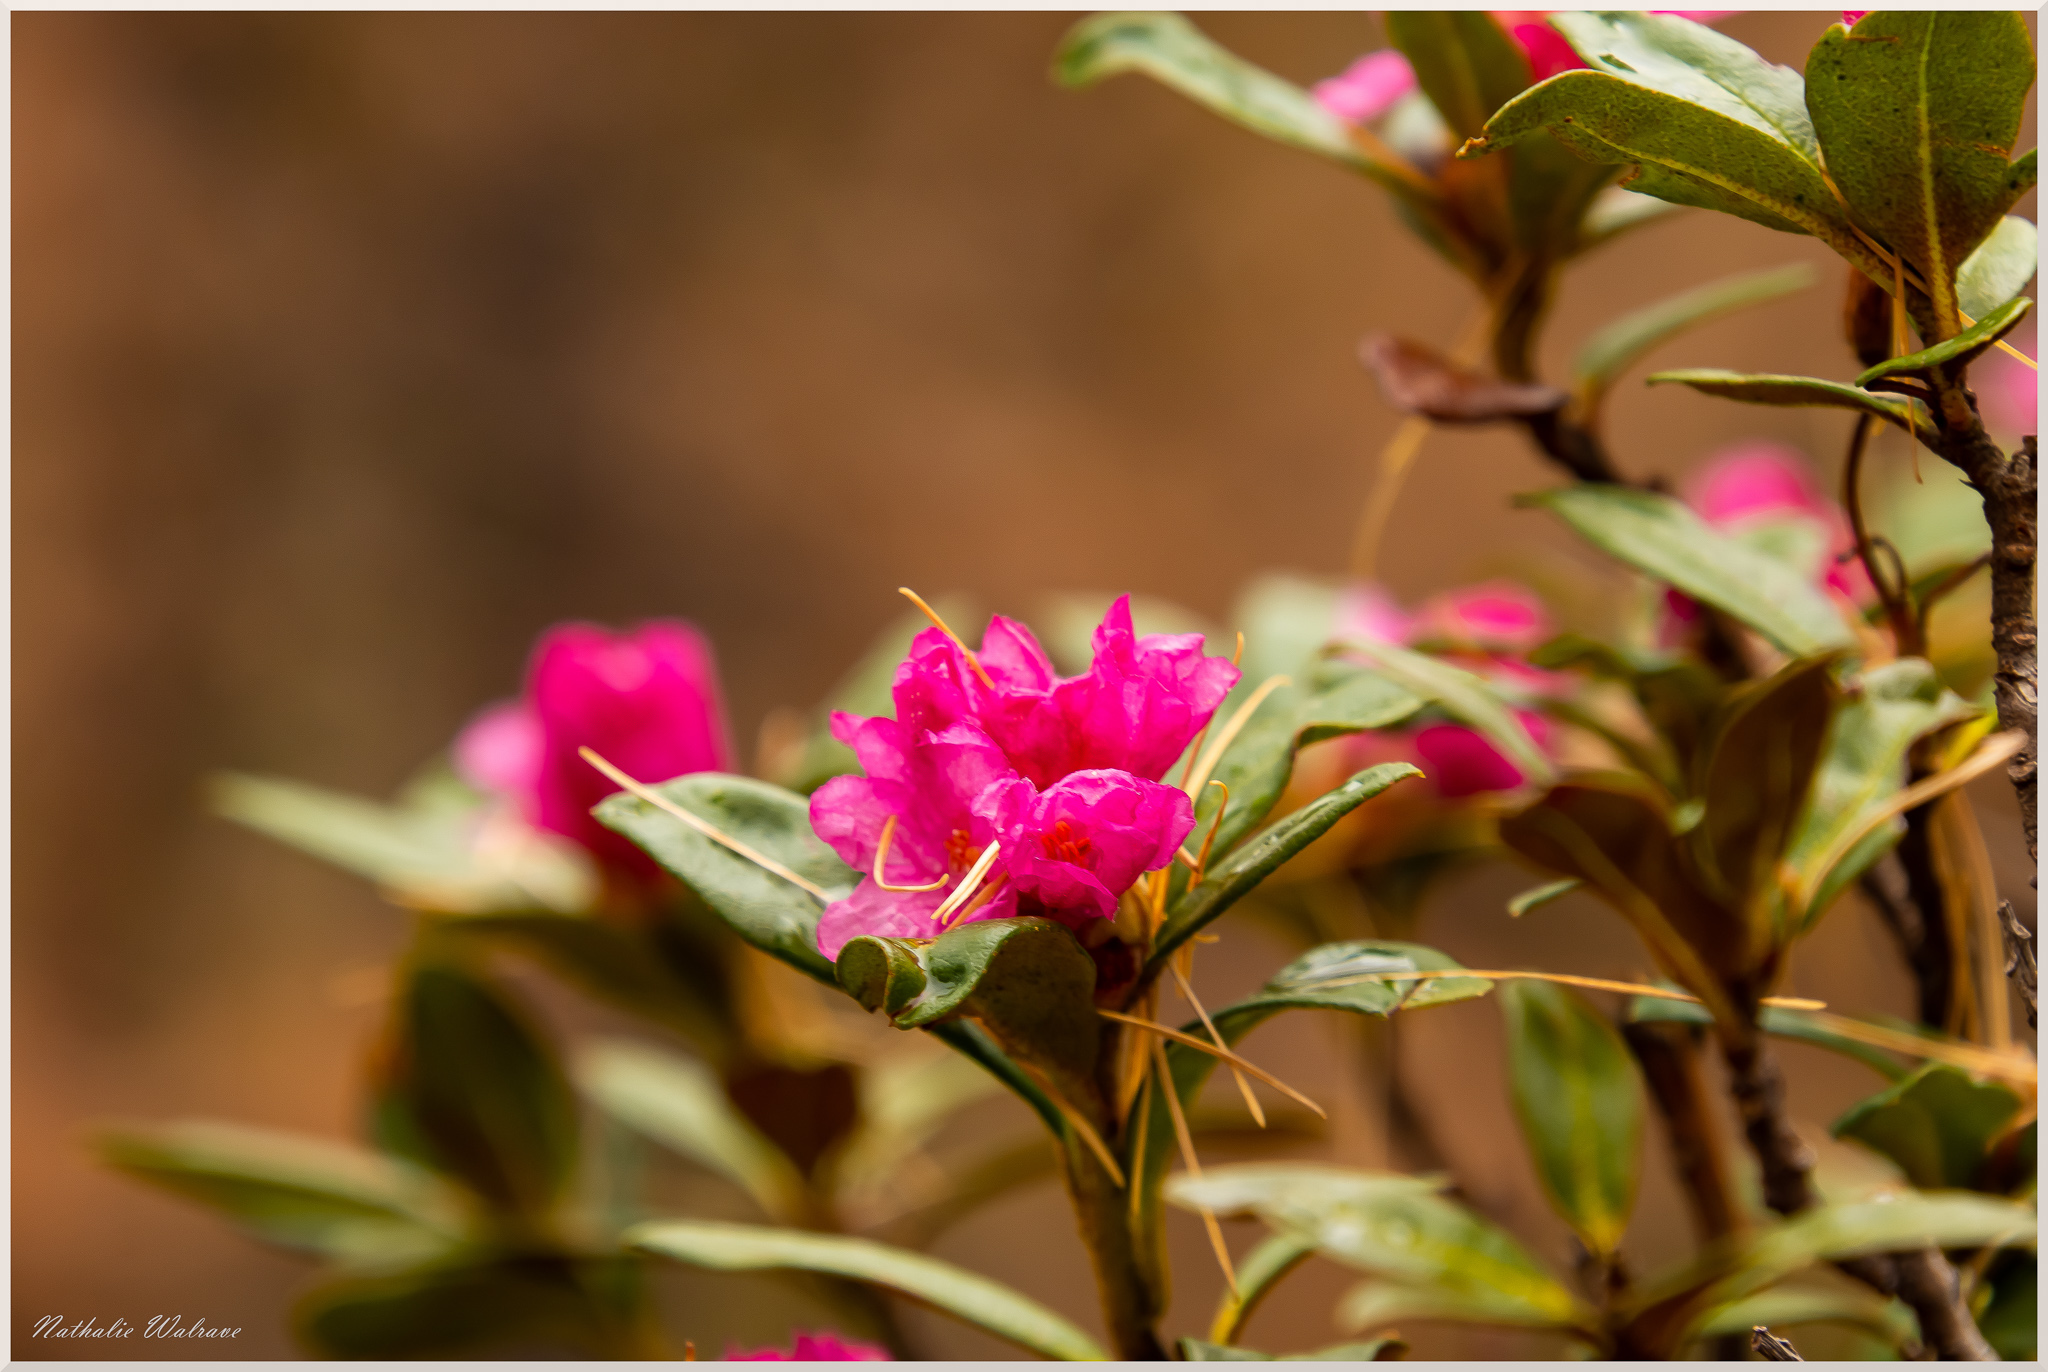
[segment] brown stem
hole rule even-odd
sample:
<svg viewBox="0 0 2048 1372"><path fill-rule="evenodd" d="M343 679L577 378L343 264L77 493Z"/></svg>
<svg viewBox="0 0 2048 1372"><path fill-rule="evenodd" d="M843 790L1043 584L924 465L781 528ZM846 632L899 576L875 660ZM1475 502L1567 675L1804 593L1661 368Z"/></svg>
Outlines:
<svg viewBox="0 0 2048 1372"><path fill-rule="evenodd" d="M1873 415L1858 416L1851 438L1844 473L1844 504L1850 520L1858 556L1878 595L1894 634L1899 656L1924 656L1924 647L1917 632L1918 624L1906 599L1906 586L1902 575L1895 581L1879 566L1863 512L1860 494L1862 466L1869 439L1878 421Z"/></svg>
<svg viewBox="0 0 2048 1372"><path fill-rule="evenodd" d="M1933 852L1933 806L1920 806L1904 814L1905 830L1895 851L1900 869L1904 873L1906 894L1916 912L1920 938L1908 961L1918 989L1918 1011L1922 1023L1936 1029L1948 1030L1955 1007L1956 962L1959 950L1954 947L1946 911L1947 896Z"/></svg>
<svg viewBox="0 0 2048 1372"><path fill-rule="evenodd" d="M1730 1088L1748 1141L1761 1166L1764 1198L1771 1209L1787 1216L1805 1210L1818 1202L1809 1176L1816 1156L1792 1127L1785 1108L1785 1089L1782 1074L1767 1040L1754 1029L1744 1039L1724 1039L1721 1048L1730 1073Z"/></svg>
<svg viewBox="0 0 2048 1372"><path fill-rule="evenodd" d="M1772 1335L1766 1326L1754 1326L1749 1345L1762 1361L1801 1361L1805 1360L1788 1340Z"/></svg>
<svg viewBox="0 0 2048 1372"><path fill-rule="evenodd" d="M1958 1272L1937 1249L1930 1247L1894 1255L1899 1295L1919 1316L1923 1340L1940 1360L1999 1361L1999 1356L1982 1336L1962 1297Z"/></svg>
<svg viewBox="0 0 2048 1372"><path fill-rule="evenodd" d="M1580 481L1593 483L1626 484L1614 467L1597 435L1568 418L1567 409L1529 417L1523 421L1530 436L1542 452Z"/></svg>
<svg viewBox="0 0 2048 1372"><path fill-rule="evenodd" d="M1999 918L2006 959L2004 971L2014 984L2025 1004L2030 1028L2037 1028L2037 962L2034 946L2034 934L2019 921L2010 902L2002 901L1999 908Z"/></svg>
<svg viewBox="0 0 2048 1372"><path fill-rule="evenodd" d="M1663 1120L1674 1163L1685 1191L1692 1217L1703 1245L1733 1234L1745 1225L1735 1188L1732 1167L1711 1109L1699 1052L1702 1035L1696 1027L1673 1023L1642 1022L1622 1025L1623 1038L1638 1061L1653 1100Z"/></svg>

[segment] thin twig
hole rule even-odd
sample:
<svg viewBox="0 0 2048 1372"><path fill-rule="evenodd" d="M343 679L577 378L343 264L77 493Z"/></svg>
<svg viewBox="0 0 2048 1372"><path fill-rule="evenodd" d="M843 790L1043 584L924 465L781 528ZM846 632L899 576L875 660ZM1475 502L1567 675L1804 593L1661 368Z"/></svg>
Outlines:
<svg viewBox="0 0 2048 1372"><path fill-rule="evenodd" d="M2002 901L1998 910L2005 955L2004 972L2018 990L2026 1006L2029 1026L2037 1029L2037 961L2034 946L2034 936L2018 919L2010 902Z"/></svg>
<svg viewBox="0 0 2048 1372"><path fill-rule="evenodd" d="M1155 1038L1152 1043L1156 1073L1167 1103L1185 1167L1190 1175L1197 1178L1201 1176L1200 1164L1164 1051L1163 1041ZM1199 1210L1216 1256L1233 1296L1241 1296L1234 1268L1216 1216L1207 1206L1199 1206Z"/></svg>
<svg viewBox="0 0 2048 1372"><path fill-rule="evenodd" d="M1751 1337L1751 1348L1763 1361L1805 1361L1788 1340L1775 1336L1764 1326L1753 1326Z"/></svg>

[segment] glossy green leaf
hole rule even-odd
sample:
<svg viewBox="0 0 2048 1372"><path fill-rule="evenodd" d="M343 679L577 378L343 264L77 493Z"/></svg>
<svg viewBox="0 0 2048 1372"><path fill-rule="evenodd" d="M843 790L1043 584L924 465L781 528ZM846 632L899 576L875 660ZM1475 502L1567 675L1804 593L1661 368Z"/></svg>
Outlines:
<svg viewBox="0 0 2048 1372"><path fill-rule="evenodd" d="M2008 215L1960 265L1956 282L1959 308L1970 319L1983 319L2024 290L2038 271L2038 233L2035 225L2024 217Z"/></svg>
<svg viewBox="0 0 2048 1372"><path fill-rule="evenodd" d="M1008 1287L938 1259L862 1239L781 1229L683 1220L662 1220L639 1225L625 1236L629 1246L693 1266L725 1271L798 1270L833 1275L880 1286L932 1307L1040 1355L1059 1360L1103 1360L1108 1355L1087 1335L1058 1315Z"/></svg>
<svg viewBox="0 0 2048 1372"><path fill-rule="evenodd" d="M715 1072L696 1061L646 1045L620 1040L602 1040L585 1050L577 1064L576 1078L583 1091L602 1109L641 1134L727 1179L749 1195L770 1218L782 1223L801 1224L807 1217L804 1182L794 1165L734 1106Z"/></svg>
<svg viewBox="0 0 2048 1372"><path fill-rule="evenodd" d="M1210 778L1227 786L1229 799L1212 848L1211 863L1231 852L1265 819L1287 788L1297 751L1318 741L1365 731L1395 727L1425 708L1425 699L1383 675L1344 663L1319 664L1312 691L1283 686L1267 697L1219 760ZM1206 834L1218 806L1224 804L1220 789L1205 787L1196 804L1196 835Z"/></svg>
<svg viewBox="0 0 2048 1372"><path fill-rule="evenodd" d="M1753 939L1781 937L1784 932L1763 926L1772 898L1780 894L1780 859L1793 837L1819 765L1830 724L1841 696L1832 678L1833 655L1798 659L1768 678L1737 688L1722 713L1692 789L1706 803L1702 820L1685 835L1704 887L1727 908L1745 912Z"/></svg>
<svg viewBox="0 0 2048 1372"><path fill-rule="evenodd" d="M1679 16L1641 12L1586 12L1557 10L1549 18L1591 68L1718 113L1778 140L1809 162L1818 164L1818 144L1805 104L1804 82L1798 73L1767 61L1743 44L1706 25Z"/></svg>
<svg viewBox="0 0 2048 1372"><path fill-rule="evenodd" d="M1995 1081L1974 1082L1968 1074L1946 1064L1930 1063L1909 1077L1851 1108L1831 1128L1835 1137L1855 1140L1894 1161L1911 1184L1922 1189L1969 1188L1979 1180L1994 1142L2021 1108L2021 1097L2008 1085Z"/></svg>
<svg viewBox="0 0 2048 1372"><path fill-rule="evenodd" d="M1626 189L1676 203L1729 213L1777 230L1815 235L1851 261L1876 266L1876 257L1860 243L1822 177L1818 165L1773 129L1603 71L1567 71L1527 90L1492 116L1482 138L1466 146L1460 156L1489 154L1545 131L1582 158L1598 163L1634 165L1620 184Z"/></svg>
<svg viewBox="0 0 2048 1372"><path fill-rule="evenodd" d="M1731 276L1680 293L1626 315L1604 326L1583 345L1573 363L1573 388L1585 408L1596 409L1607 390L1625 370L1657 346L1691 328L1750 306L1773 300L1811 286L1817 278L1813 267L1803 263Z"/></svg>
<svg viewBox="0 0 2048 1372"><path fill-rule="evenodd" d="M1344 650L1365 659L1379 672L1418 697L1429 700L1457 720L1482 733L1508 757L1532 784L1542 784L1556 774L1553 766L1494 688L1483 678L1435 657L1383 641L1345 640Z"/></svg>
<svg viewBox="0 0 2048 1372"><path fill-rule="evenodd" d="M1642 1108L1633 1059L1613 1026L1581 997L1563 987L1533 980L1503 983L1497 995L1506 1027L1510 1094L1540 1180L1551 1203L1593 1254L1605 1256L1615 1253L1632 1212L1641 1162Z"/></svg>
<svg viewBox="0 0 2048 1372"><path fill-rule="evenodd" d="M580 847L505 817L492 816L477 797L467 809L438 804L387 805L289 780L225 773L213 778L209 795L214 812L381 885L400 903L457 914L542 909L571 914L588 909L597 896L597 874Z"/></svg>
<svg viewBox="0 0 2048 1372"><path fill-rule="evenodd" d="M621 791L605 799L594 811L600 822L631 839L692 889L748 943L831 985L832 966L817 949L816 924L824 906L816 896L707 837L679 819L630 794ZM670 801L790 869L838 900L850 893L858 878L812 831L805 797L749 778L701 772L678 778L654 788Z"/></svg>
<svg viewBox="0 0 2048 1372"><path fill-rule="evenodd" d="M1386 763L1361 771L1344 783L1276 822L1231 853L1223 862L1212 865L1202 882L1171 903L1156 940L1147 966L1158 967L1172 952L1260 884L1270 874L1359 805L1408 777L1422 775L1418 769L1406 763Z"/></svg>
<svg viewBox="0 0 2048 1372"><path fill-rule="evenodd" d="M1182 1360L1189 1361L1337 1361L1364 1362L1400 1359L1407 1346L1399 1340L1390 1338L1337 1345L1307 1353L1274 1356L1239 1347L1213 1343L1185 1336L1180 1341Z"/></svg>
<svg viewBox="0 0 2048 1372"><path fill-rule="evenodd" d="M1851 30L1831 25L1807 61L1807 103L1832 178L1861 224L1919 268L1943 333L1957 328L1956 269L1996 227L2032 179L2009 161L2035 72L2031 39L2019 13L2006 11L1871 11Z"/></svg>
<svg viewBox="0 0 2048 1372"><path fill-rule="evenodd" d="M1988 1274L1992 1297L1977 1317L1980 1329L1995 1351L2007 1362L2035 1361L2038 1357L2038 1271L2033 1254L2006 1253Z"/></svg>
<svg viewBox="0 0 2048 1372"><path fill-rule="evenodd" d="M502 1260L437 1266L386 1275L347 1278L317 1287L297 1304L293 1320L301 1341L315 1356L380 1361L484 1356L625 1359L660 1356L660 1342L645 1313L640 1262L628 1259L572 1259L534 1256Z"/></svg>
<svg viewBox="0 0 2048 1372"><path fill-rule="evenodd" d="M1550 1276L1510 1235L1436 1193L1437 1182L1307 1164L1268 1164L1209 1169L1200 1178L1182 1174L1168 1181L1167 1197L1179 1206L1207 1208L1219 1214L1253 1213L1276 1229L1312 1238L1323 1255L1408 1287L1437 1291L1467 1304L1473 1318L1494 1324L1552 1328L1592 1328L1594 1314Z"/></svg>
<svg viewBox="0 0 2048 1372"><path fill-rule="evenodd" d="M1704 394L1749 403L1781 407L1840 408L1872 415L1917 436L1933 432L1932 420L1925 406L1912 398L1868 392L1849 385L1816 378L1789 375L1741 373L1715 369L1685 369L1654 373L1646 379L1648 384L1682 384Z"/></svg>
<svg viewBox="0 0 2048 1372"><path fill-rule="evenodd" d="M1313 1238L1289 1231L1270 1234L1236 1263L1236 1289L1226 1288L1209 1334L1215 1343L1184 1339L1182 1346L1197 1345L1209 1350L1235 1342L1246 1323L1280 1281L1316 1252ZM1224 1360L1221 1354L1204 1354L1206 1360Z"/></svg>
<svg viewBox="0 0 2048 1372"><path fill-rule="evenodd" d="M1966 366L2016 327L2032 307L2032 301L2023 295L2008 300L1975 323L1939 343L1915 353L1889 359L1867 370L1856 379L1857 387L1866 387L1881 379L1922 374L1944 364L1955 369Z"/></svg>
<svg viewBox="0 0 2048 1372"><path fill-rule="evenodd" d="M1838 1034L1806 1011L1766 1005L1759 1013L1759 1025L1767 1034L1816 1046L1862 1062L1889 1081L1902 1080L1908 1071L1882 1050ZM1713 1020L1705 1008L1695 1003L1639 996L1630 1002L1629 1019L1639 1022L1675 1022L1711 1026Z"/></svg>
<svg viewBox="0 0 2048 1372"><path fill-rule="evenodd" d="M974 920L928 941L865 936L850 941L841 952L837 969L842 986L867 1009L884 1011L898 1028L918 1028L968 1018L989 1034L1008 1057L1047 1072L1071 1102L1087 1102L1093 1095L1101 1022L1094 1012L1095 963L1067 928L1044 918Z"/></svg>
<svg viewBox="0 0 2048 1372"><path fill-rule="evenodd" d="M450 964L415 966L400 988L397 1030L385 1091L391 1106L402 1111L409 1130L439 1169L461 1179L495 1204L527 1216L545 1215L560 1196L576 1163L578 1124L575 1099L552 1051L521 1010L487 980Z"/></svg>
<svg viewBox="0 0 2048 1372"><path fill-rule="evenodd" d="M258 1239L352 1265L394 1265L433 1259L464 1241L470 1224L462 1197L433 1175L402 1160L344 1143L236 1124L190 1121L159 1125L132 1125L103 1129L95 1139L100 1157L121 1171L213 1208Z"/></svg>
<svg viewBox="0 0 2048 1372"><path fill-rule="evenodd" d="M443 920L438 927L445 932L470 935L525 949L584 991L619 1008L677 1030L707 1053L722 1053L730 1034L724 997L712 988L683 981L650 933L590 916L527 912L460 916Z"/></svg>
<svg viewBox="0 0 2048 1372"><path fill-rule="evenodd" d="M1484 11L1433 10L1429 11L1390 11L1385 18L1388 40L1408 58L1418 84L1459 142L1479 135L1492 113L1529 86L1531 74L1528 58L1496 19Z"/></svg>
<svg viewBox="0 0 2048 1372"><path fill-rule="evenodd" d="M1733 616L1791 654L1806 655L1849 645L1854 638L1833 603L1784 564L1711 527L1682 502L1665 495L1616 486L1584 485L1520 497L1517 503L1551 510L1590 542L1631 567Z"/></svg>
<svg viewBox="0 0 2048 1372"><path fill-rule="evenodd" d="M1868 669L1853 681L1849 694L1830 725L1808 801L1784 858L1803 888L1818 891L1808 910L1792 912L1807 929L1845 888L1879 859L1903 831L1902 821L1882 828L1825 874L1815 867L1842 837L1867 825L1869 815L1904 786L1906 752L1919 738L1978 714L1978 710L1944 687L1932 666L1922 659L1901 659Z"/></svg>

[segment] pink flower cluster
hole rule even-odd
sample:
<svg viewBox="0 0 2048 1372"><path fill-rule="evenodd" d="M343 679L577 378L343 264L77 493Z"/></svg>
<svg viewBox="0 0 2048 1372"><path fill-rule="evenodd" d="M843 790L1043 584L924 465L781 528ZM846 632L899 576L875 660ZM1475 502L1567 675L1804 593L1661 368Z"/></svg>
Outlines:
<svg viewBox="0 0 2048 1372"><path fill-rule="evenodd" d="M749 1351L730 1344L724 1357L726 1361L890 1361L890 1355L884 1348L847 1339L831 1331L809 1334L798 1331L794 1335L791 1349L765 1348Z"/></svg>
<svg viewBox="0 0 2048 1372"><path fill-rule="evenodd" d="M1365 54L1339 75L1315 84L1311 93L1326 110L1348 123L1359 126L1377 119L1417 86L1415 75L1405 55L1389 49ZM1536 82L1586 65L1560 33L1547 22L1550 11L1492 11L1492 16L1506 29L1527 56ZM1738 11L1654 11L1703 23L1712 23Z"/></svg>
<svg viewBox="0 0 2048 1372"><path fill-rule="evenodd" d="M1551 635L1550 621L1541 603L1526 589L1511 582L1493 582L1438 595L1413 614L1403 611L1380 586L1353 587L1339 607L1338 636L1422 648L1477 674L1526 688L1549 689L1556 677L1526 664L1525 655ZM1439 722L1415 730L1377 733L1363 744L1375 761L1406 760L1417 764L1441 797L1453 800L1484 793L1513 790L1525 782L1524 772L1483 734L1460 724ZM1519 708L1514 713L1538 746L1547 748L1553 739L1549 721L1535 711Z"/></svg>
<svg viewBox="0 0 2048 1372"><path fill-rule="evenodd" d="M523 697L485 709L457 738L453 751L456 770L477 788L508 798L533 826L574 839L610 868L650 877L657 869L641 850L591 817L591 808L618 788L580 757L578 749L588 746L635 778L658 783L690 772L731 770L734 756L710 644L693 626L678 620L658 620L619 634L584 622L557 625L541 635L530 659Z"/></svg>
<svg viewBox="0 0 2048 1372"><path fill-rule="evenodd" d="M816 833L865 878L851 896L828 907L819 921L818 944L828 958L859 935L929 938L964 921L1041 914L1081 931L1091 920L1113 919L1118 899L1143 873L1166 866L1194 824L1188 795L1159 781L1211 717L1239 677L1228 660L1203 655L1201 635L1135 635L1127 597L1116 601L1093 636L1094 659L1087 673L1061 679L1028 627L997 615L973 655L937 627L918 634L892 685L896 718L834 714L830 730L859 758L866 775L833 778L813 795L810 813Z"/></svg>

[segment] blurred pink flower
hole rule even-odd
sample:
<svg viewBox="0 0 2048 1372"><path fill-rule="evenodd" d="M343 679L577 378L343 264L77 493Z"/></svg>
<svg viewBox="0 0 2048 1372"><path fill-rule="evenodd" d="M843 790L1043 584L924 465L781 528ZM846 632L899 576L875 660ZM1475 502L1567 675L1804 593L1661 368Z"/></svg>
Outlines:
<svg viewBox="0 0 2048 1372"><path fill-rule="evenodd" d="M1366 54L1337 76L1316 83L1311 93L1323 109L1354 126L1369 123L1384 114L1400 98L1416 88L1416 78L1407 57L1395 50L1387 49Z"/></svg>
<svg viewBox="0 0 2048 1372"><path fill-rule="evenodd" d="M1842 21L1845 26L1854 27L1869 11L1843 11L1842 16Z"/></svg>
<svg viewBox="0 0 2048 1372"><path fill-rule="evenodd" d="M1993 351L1974 364L1972 375L1980 408L1993 431L2009 437L2037 432L2039 384L2037 371L2001 351Z"/></svg>
<svg viewBox="0 0 2048 1372"><path fill-rule="evenodd" d="M534 826L575 839L610 866L649 875L656 867L636 846L598 823L588 811L617 788L577 754L586 745L634 776L654 783L692 772L730 770L734 757L710 645L694 627L677 620L652 621L620 634L583 622L559 625L542 634L530 660L523 698L487 708L457 737L452 752L457 771L478 788L509 797Z"/></svg>
<svg viewBox="0 0 2048 1372"><path fill-rule="evenodd" d="M999 846L977 892L944 923L1038 914L1083 930L1091 920L1113 918L1117 900L1142 872L1165 866L1193 826L1187 795L1158 781L1210 718L1239 675L1229 661L1203 655L1201 636L1135 635L1126 597L1114 603L1094 635L1095 654L1088 673L1061 680L1027 627L996 616L973 658L937 627L917 635L892 687L897 718L832 717L832 734L854 750L866 775L834 777L812 795L812 827L848 864L867 875L851 896L830 905L819 920L818 947L834 959L848 940L863 935L931 938L944 931L936 916L993 842Z"/></svg>
<svg viewBox="0 0 2048 1372"><path fill-rule="evenodd" d="M1525 653L1550 637L1551 627L1545 608L1529 590L1512 582L1498 581L1440 594L1425 603L1417 622L1421 638L1441 637L1454 646L1496 653Z"/></svg>
<svg viewBox="0 0 2048 1372"><path fill-rule="evenodd" d="M1449 800L1482 793L1513 790L1525 781L1524 773L1483 735L1467 727L1453 724L1432 724L1417 731L1412 742L1426 776L1434 782L1439 793ZM1537 744L1547 750L1552 735L1548 720L1532 711L1517 709L1514 713Z"/></svg>
<svg viewBox="0 0 2048 1372"><path fill-rule="evenodd" d="M1686 480L1681 489L1682 496L1710 525L1736 531L1763 523L1788 519L1809 522L1822 534L1826 558L1820 581L1859 604L1873 592L1860 561L1842 556L1855 548L1852 528L1844 511L1820 490L1800 452L1777 444L1758 440L1724 450Z"/></svg>
<svg viewBox="0 0 2048 1372"><path fill-rule="evenodd" d="M766 1348L750 1351L745 1350L729 1344L724 1358L728 1361L891 1361L887 1349L850 1340L833 1332L806 1333L795 1332L791 1350Z"/></svg>

